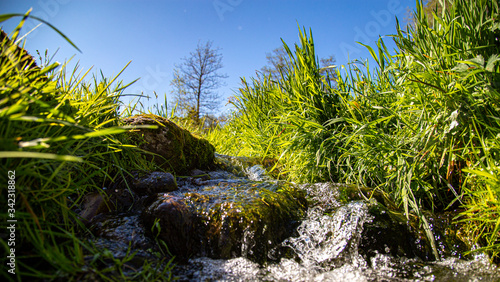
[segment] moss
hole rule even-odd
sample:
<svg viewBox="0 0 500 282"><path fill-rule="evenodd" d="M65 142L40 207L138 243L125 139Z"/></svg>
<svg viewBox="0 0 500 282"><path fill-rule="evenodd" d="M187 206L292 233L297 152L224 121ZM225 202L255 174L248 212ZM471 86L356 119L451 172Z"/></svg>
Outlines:
<svg viewBox="0 0 500 282"><path fill-rule="evenodd" d="M160 116L148 114L138 115L124 119L123 122L130 125L158 125L159 129L139 129L131 131L129 135L133 143L142 149L146 151L145 156L149 161L153 161L164 170L178 174L185 174L194 168L203 169L211 167L214 162L214 157L215 149L207 140L194 137L190 132L178 126L171 121Z"/></svg>
<svg viewBox="0 0 500 282"><path fill-rule="evenodd" d="M146 225L152 225L156 218L166 219L160 221L162 234L171 251L179 258L186 258L195 254L208 257L225 259L243 256L262 264L268 260L267 254L293 232L304 215L307 205L305 198L305 193L292 186L249 181L236 183L221 183L216 186L208 186L196 192L184 193L182 197L176 197L173 201L171 196L159 196L156 202L152 204L145 214ZM191 223L195 225L186 232L182 233L179 228L187 226ZM168 204L172 209L167 212L166 208L159 209ZM188 223L184 222L185 218L189 218Z"/></svg>
<svg viewBox="0 0 500 282"><path fill-rule="evenodd" d="M259 263L264 263L267 259L266 255L270 249L274 247L288 236L294 229L299 220L303 217L307 205L304 193L290 186L278 186L265 183L245 184L233 185L222 194L206 195L194 193L188 194L186 199L198 210L198 215L201 221L200 226L205 227L203 231L202 247L208 256L219 258L229 258L237 256L245 256Z"/></svg>

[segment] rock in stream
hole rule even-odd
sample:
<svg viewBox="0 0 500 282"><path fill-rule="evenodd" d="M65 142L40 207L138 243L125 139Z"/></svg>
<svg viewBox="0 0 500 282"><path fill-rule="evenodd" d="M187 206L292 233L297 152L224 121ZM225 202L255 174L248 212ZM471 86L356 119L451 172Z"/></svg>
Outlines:
<svg viewBox="0 0 500 282"><path fill-rule="evenodd" d="M151 245L156 239L163 240L168 247L168 252L176 257L177 262L186 262L190 257L199 256L226 259L242 256L263 265L269 258L268 253L290 235L300 223L307 208L305 192L288 183L273 181L259 181L268 177L264 175L265 170L261 169L260 177L255 167L252 171L254 180L250 180L246 175L238 176L224 170L208 171L193 170L190 176L179 176L176 181L171 174L156 172L144 174L134 173L135 177L125 185L123 181L119 181L102 193L89 194L83 204L81 214L88 222L92 234L95 238L118 241L122 243L131 243L131 247L143 250L154 249Z"/></svg>
<svg viewBox="0 0 500 282"><path fill-rule="evenodd" d="M166 243L169 252L161 252L166 256L173 255L178 264L174 269L174 276L184 281L211 281L215 280L234 281L305 281L318 280L341 281L444 281L453 280L468 281L476 277L484 281L498 281L500 271L480 255L465 261L460 255L466 245L450 232L449 217L429 215L441 258L435 261L421 228L401 215L388 200L372 191L347 185L324 183L298 185L275 180L269 176L264 168L247 159L216 155L216 161L222 169L209 171L191 170L187 176L173 176L161 173L137 174L129 187L117 184L107 192L115 208L103 208L88 219L94 245L109 249L116 258L124 257L128 248L138 252L130 267L136 269L142 262L158 260L159 240ZM97 196L99 207L104 203ZM132 198L123 196L129 193Z"/></svg>
<svg viewBox="0 0 500 282"><path fill-rule="evenodd" d="M160 194L152 204L142 213L145 224L149 229L158 219L161 229L159 237L173 247L170 251L180 258L188 258L195 255L226 259L243 256L260 263L267 262L267 252L290 235L302 218L307 206L305 199L305 194L292 186L284 184L262 182L243 179L239 179L234 176L228 179L213 179L221 176L220 172L209 173L212 179L195 186L184 181L179 181L180 189L176 192Z"/></svg>
<svg viewBox="0 0 500 282"><path fill-rule="evenodd" d="M154 162L159 166L167 171L184 174L193 169L205 169L209 168L213 165L215 149L214 146L204 139L194 137L190 132L180 127L173 122L160 116L154 115L138 115L122 120L126 125L157 125L158 129L138 129L128 133L133 144L150 153L143 154L147 159Z"/></svg>

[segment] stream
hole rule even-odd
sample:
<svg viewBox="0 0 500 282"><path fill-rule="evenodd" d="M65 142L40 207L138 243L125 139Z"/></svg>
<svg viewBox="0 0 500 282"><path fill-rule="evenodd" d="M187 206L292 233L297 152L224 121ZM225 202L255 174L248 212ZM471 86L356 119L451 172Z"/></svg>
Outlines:
<svg viewBox="0 0 500 282"><path fill-rule="evenodd" d="M279 247L289 249L287 257L273 257L273 250L267 256L276 260L263 266L242 257L227 259L213 259L206 257L191 258L187 264L177 266L174 270L175 274L180 280L193 281L356 281L500 281L500 269L490 262L484 254L478 254L467 260L458 258L460 255L443 257L439 260L425 261L419 258L398 257L388 254L378 253L366 260L359 251L364 224L374 221L374 217L369 212L370 201L360 200L343 203L339 199L338 185L326 183L319 183L310 185L300 185L301 189L306 190L310 205L305 216L296 233L283 241ZM257 165L247 168L240 168L250 180L273 182L261 166Z"/></svg>
<svg viewBox="0 0 500 282"><path fill-rule="evenodd" d="M265 168L243 158L216 155L221 170L207 172L203 178L192 177L178 178L178 190L154 194L155 200L145 211L110 214L95 222L93 231L102 246L115 250L114 257L123 256L123 246L132 245L143 259L154 259L148 251L154 243L147 231L156 217L161 217L163 237L183 259L173 268L173 276L181 281L500 281L500 269L490 262L486 255L479 253L467 256L460 255L466 244L455 238L454 227L449 219L430 218L440 259L435 260L421 231L411 227L403 216L389 210L374 197L368 199L343 184L323 183L297 185L275 180L267 174ZM288 205L293 197L277 197L290 184L307 199L306 205L297 205L298 211L277 212L284 204ZM269 213L280 216L278 220L266 217ZM256 201L261 205L255 212ZM283 221L296 222L291 226ZM302 216L298 221L293 218L297 215ZM107 221L114 223L107 227ZM260 213L263 206L266 212ZM257 198L263 195L269 198Z"/></svg>
<svg viewBox="0 0 500 282"><path fill-rule="evenodd" d="M214 280L227 281L386 281L500 281L500 271L495 265L491 264L486 256L481 254L476 255L472 260L464 260L452 257L448 257L437 261L423 261L419 259L402 257L398 258L385 254L377 254L367 261L358 253L358 247L364 223L373 220L368 213L367 203L360 201L355 201L339 207L333 214L326 213L324 208L317 206L309 208L306 217L297 230L299 236L293 236L285 240L282 245L291 249L293 253L293 258L282 258L277 262L262 266L243 257L223 260L204 257L193 258L185 265L178 265L174 272L181 280L196 281L210 281ZM325 201L332 202L331 196L327 193L322 195Z"/></svg>

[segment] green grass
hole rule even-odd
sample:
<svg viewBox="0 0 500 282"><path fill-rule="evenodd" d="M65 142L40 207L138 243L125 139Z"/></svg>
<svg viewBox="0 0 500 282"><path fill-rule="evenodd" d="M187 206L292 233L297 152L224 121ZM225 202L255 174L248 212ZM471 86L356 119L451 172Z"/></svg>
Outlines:
<svg viewBox="0 0 500 282"><path fill-rule="evenodd" d="M15 276L4 271L0 274L9 280L40 279L63 279L74 280L90 273L105 280L124 280L134 278L124 275L125 266L124 262L132 258L134 254L130 254L121 261L117 261L113 270L101 268L110 257L79 238L86 230L73 209L81 202L83 195L91 191L101 191L104 186L115 178L132 170L154 170L153 164L146 162L137 148L131 145L124 133L131 128L121 125L119 109L123 106L119 100L126 86L115 78L107 79L102 75L87 79L88 72L79 77L77 68L69 71L65 65L47 62L40 67L27 68L28 58L17 50L15 43L29 11L12 34L10 40L6 39L0 43L0 153L1 189L0 206L8 207L6 183L15 184L15 205L9 207L15 209L16 229L15 251L17 264ZM135 274L136 279L151 277L169 279L170 262L163 265L146 262L142 270ZM0 212L1 221L0 228L5 231L10 214L4 207ZM1 237L0 247L6 254L12 246L8 244L7 238ZM4 255L0 260L4 270L8 259ZM15 179L8 180L8 171L15 171ZM0 16L0 21L7 20L15 15Z"/></svg>
<svg viewBox="0 0 500 282"><path fill-rule="evenodd" d="M422 210L440 211L459 208L463 211L457 219L466 222L468 233L464 237L471 245L480 244L494 260L499 260L499 184L498 180L500 124L499 65L500 26L498 2L483 0L450 0L451 7L438 15L434 14L434 25L429 25L419 1L415 15L415 24L404 29L397 25L397 33L393 37L398 48L392 55L380 39L374 48L366 46L376 64L370 67L367 61L354 61L335 70L337 79L335 85L329 85L329 79L321 77L311 32L299 31L300 43L291 48L284 44L288 54L287 66L277 81L262 77L242 81L241 91L233 102L237 110L226 126L211 133L208 138L216 147L218 152L226 154L278 158L282 164L281 170L286 177L296 182L323 181L347 182L378 189L391 197L409 217L411 213L419 216L429 238L433 238Z"/></svg>
<svg viewBox="0 0 500 282"><path fill-rule="evenodd" d="M284 45L288 56L287 65L277 80L267 77L243 79L239 95L232 101L237 110L225 126L207 131L204 127L170 115L175 121L207 138L217 147L218 153L280 159L280 164L275 167L281 177L298 182L329 181L353 183L379 190L392 199L407 215L416 214L432 239L423 210L440 211L459 208L460 213L455 220L465 222L464 239L478 250L487 252L497 263L500 258L500 186L499 179L500 139L499 10L497 1L477 0L455 0L449 9L435 16L431 27L418 2L414 25L405 30L397 26L395 54L390 54L381 39L374 48L367 46L376 64L371 67L368 62L354 61L335 70L335 83L323 75L319 67L311 31L299 30L300 43L293 46ZM26 60L9 40L0 43L0 181L8 183L8 170L16 170L16 250L17 276L2 272L3 277L12 280L35 278L76 280L90 274L105 280L118 279L169 279L170 262L160 265L147 262L134 278L126 275L126 262L134 257L133 253L118 261L108 252L100 252L92 245L77 238L86 230L73 210L88 192L97 191L118 176L132 170L154 170L153 164L146 162L123 133L130 129L120 123L121 117L141 112L167 116L166 105L145 109L139 101L130 107L119 102L127 86L114 77L110 79L101 74L88 78L89 71L80 76L77 68L71 71L60 65L47 62L38 68L27 69ZM1 188L0 206L7 206L7 189ZM0 212L2 230L6 230L7 209ZM16 41L27 14L10 37ZM0 248L8 250L8 241L1 237ZM110 259L115 262L113 268L102 268ZM0 22L9 19L15 15L2 15ZM5 266L5 255L0 261Z"/></svg>

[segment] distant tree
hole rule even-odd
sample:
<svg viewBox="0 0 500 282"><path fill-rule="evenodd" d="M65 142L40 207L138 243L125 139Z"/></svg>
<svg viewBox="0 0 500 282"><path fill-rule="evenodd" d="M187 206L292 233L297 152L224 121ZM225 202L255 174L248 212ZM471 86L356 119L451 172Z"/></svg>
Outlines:
<svg viewBox="0 0 500 282"><path fill-rule="evenodd" d="M271 75L272 78L276 80L280 77L280 71L286 73L287 69L286 70L287 65L288 55L285 50L283 46L274 49L271 53L266 53L267 65L261 68L261 72L265 75ZM328 68L335 64L335 59L333 55L329 55L331 56L325 58L321 58L319 63L321 72L325 77L328 73L330 80L334 81L335 76L332 68Z"/></svg>
<svg viewBox="0 0 500 282"><path fill-rule="evenodd" d="M179 110L185 115L197 122L199 122L201 116L206 116L214 112L220 107L221 101L221 95L214 90L224 85L223 79L228 77L218 71L223 67L222 60L222 55L219 48L213 48L213 43L209 41L203 44L199 42L195 51L190 53L190 57L183 57L181 65L175 65L174 72L174 77L170 84L174 87L173 93Z"/></svg>
<svg viewBox="0 0 500 282"><path fill-rule="evenodd" d="M283 46L282 46L275 49L271 52L266 54L267 65L261 68L261 72L265 75L270 75L274 79L278 79L280 76L280 71L284 73L287 63L287 59L288 55L285 50Z"/></svg>
<svg viewBox="0 0 500 282"><path fill-rule="evenodd" d="M443 10L443 6L440 0L426 0L424 1L423 2L423 11L429 25L433 26L434 22L434 18L432 14L435 11L437 16L441 16ZM415 20L414 16L413 11L409 9L407 12L407 17L408 25L414 26L413 25L415 24ZM443 1L445 9L450 8L448 7L452 4L448 1L447 0Z"/></svg>
<svg viewBox="0 0 500 282"><path fill-rule="evenodd" d="M327 74L330 81L334 82L336 80L336 76L334 70L336 60L335 59L333 55L331 55L323 59L322 57L320 60L320 68L321 66L320 73L321 73L326 76Z"/></svg>

